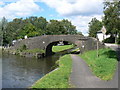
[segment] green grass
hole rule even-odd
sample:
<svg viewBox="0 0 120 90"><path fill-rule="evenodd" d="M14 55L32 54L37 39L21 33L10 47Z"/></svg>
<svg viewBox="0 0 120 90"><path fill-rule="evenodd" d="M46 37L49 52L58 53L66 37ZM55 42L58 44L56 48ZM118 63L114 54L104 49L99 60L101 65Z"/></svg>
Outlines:
<svg viewBox="0 0 120 90"><path fill-rule="evenodd" d="M52 51L54 52L58 52L63 51L67 49L73 48L75 46L73 45L66 45L62 46L53 46Z"/></svg>
<svg viewBox="0 0 120 90"><path fill-rule="evenodd" d="M112 50L109 48L102 48L104 49L100 49L99 52L99 56L97 59L96 50L92 51L85 52L84 54L80 55L80 57L84 59L91 69L94 74L98 77L104 80L111 80L115 72L117 63L117 59L116 52Z"/></svg>
<svg viewBox="0 0 120 90"><path fill-rule="evenodd" d="M45 53L45 51L41 49L36 48L34 49L30 49L24 50L21 52L32 53Z"/></svg>
<svg viewBox="0 0 120 90"><path fill-rule="evenodd" d="M59 61L56 62L59 62L59 68L56 70L48 74L41 79L39 80L33 85L32 86L31 88L68 88L69 86L69 77L71 73L72 64L72 60L70 56L71 55L66 55L62 57L61 57Z"/></svg>
<svg viewBox="0 0 120 90"><path fill-rule="evenodd" d="M77 48L72 51L70 52L76 52L80 50L80 48Z"/></svg>

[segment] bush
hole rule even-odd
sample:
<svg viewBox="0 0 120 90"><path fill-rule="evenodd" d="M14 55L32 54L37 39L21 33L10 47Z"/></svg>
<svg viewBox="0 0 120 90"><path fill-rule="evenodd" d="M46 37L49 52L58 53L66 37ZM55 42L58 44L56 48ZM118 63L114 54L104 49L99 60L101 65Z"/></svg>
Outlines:
<svg viewBox="0 0 120 90"><path fill-rule="evenodd" d="M26 45L22 45L19 50L22 52L22 51L27 49L27 46Z"/></svg>
<svg viewBox="0 0 120 90"><path fill-rule="evenodd" d="M115 37L112 37L112 36L108 38L102 41L105 43L115 43Z"/></svg>

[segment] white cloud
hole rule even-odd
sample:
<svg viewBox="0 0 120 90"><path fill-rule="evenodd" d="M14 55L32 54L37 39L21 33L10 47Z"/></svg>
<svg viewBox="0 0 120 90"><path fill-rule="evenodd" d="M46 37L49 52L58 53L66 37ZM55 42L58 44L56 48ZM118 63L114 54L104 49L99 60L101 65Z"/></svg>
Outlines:
<svg viewBox="0 0 120 90"><path fill-rule="evenodd" d="M6 4L4 2L0 1L0 6Z"/></svg>
<svg viewBox="0 0 120 90"><path fill-rule="evenodd" d="M90 1L86 0L42 0L40 1L45 3L50 7L55 8L57 12L61 15L66 16L71 16L82 15L86 16L96 14L101 14L102 12L103 4L103 0L88 0Z"/></svg>
<svg viewBox="0 0 120 90"><path fill-rule="evenodd" d="M82 32L84 35L88 35L88 24L91 20L91 19L95 17L99 20L101 21L101 17L103 13L103 0L41 0L39 1L43 2L50 7L55 9L58 13L60 15L65 17L70 20L73 24L74 25L76 26L77 30Z"/></svg>
<svg viewBox="0 0 120 90"><path fill-rule="evenodd" d="M93 19L91 18L95 18L94 17L101 21L102 19L101 20L102 16L103 15L93 15L89 16L77 16L73 17L75 16L67 18L68 19L72 22L73 25L75 25L77 30L82 32L84 35L88 35L88 23Z"/></svg>
<svg viewBox="0 0 120 90"><path fill-rule="evenodd" d="M3 7L0 7L0 18L4 16L6 16L8 18L13 18L18 16L23 17L29 16L30 15L40 10L40 7L36 4L34 3L37 2L43 2L48 6L55 9L58 13L58 15L62 16L68 19L76 26L77 26L77 30L82 32L85 35L87 35L88 31L88 24L91 20L94 16L95 17L99 20L101 20L102 13L103 9L103 0L2 0L0 1L9 2L13 2ZM56 17L57 16L51 15L48 16L52 17Z"/></svg>
<svg viewBox="0 0 120 90"><path fill-rule="evenodd" d="M0 7L0 13L1 11L0 16L0 18L5 17L9 19L11 19L17 17L25 17L30 15L36 12L40 11L40 7L33 1L35 0L29 0L29 2L28 2L24 0L19 0L19 1L5 5L4 7Z"/></svg>

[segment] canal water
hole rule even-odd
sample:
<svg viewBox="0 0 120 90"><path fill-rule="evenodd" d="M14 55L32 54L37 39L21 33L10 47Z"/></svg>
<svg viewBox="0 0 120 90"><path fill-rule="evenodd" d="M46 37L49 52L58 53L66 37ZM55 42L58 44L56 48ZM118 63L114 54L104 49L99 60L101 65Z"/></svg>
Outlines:
<svg viewBox="0 0 120 90"><path fill-rule="evenodd" d="M29 87L36 81L54 69L53 66L54 68L55 63L60 57L61 56L65 54L70 52L72 50L70 49L62 52L60 52L51 56L39 59L31 58L27 58L14 55L9 54L5 54L5 52L2 56L2 88L25 88Z"/></svg>
<svg viewBox="0 0 120 90"><path fill-rule="evenodd" d="M31 58L26 58L18 56L7 54L3 54L2 59L2 88L26 88L31 86L34 82L42 77L53 69L52 67L55 65L55 61L59 59L60 55L61 54L57 54L49 57L39 59Z"/></svg>

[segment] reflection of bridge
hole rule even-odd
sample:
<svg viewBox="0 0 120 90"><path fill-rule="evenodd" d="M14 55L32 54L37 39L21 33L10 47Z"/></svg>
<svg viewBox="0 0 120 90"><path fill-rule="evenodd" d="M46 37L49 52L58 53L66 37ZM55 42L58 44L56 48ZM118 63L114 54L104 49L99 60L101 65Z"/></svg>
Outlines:
<svg viewBox="0 0 120 90"><path fill-rule="evenodd" d="M23 45L26 45L28 49L33 49L38 48L42 49L46 51L46 55L48 55L52 54L52 46L55 45L61 41L63 41L64 44L70 43L74 44L82 50L80 51L95 49L96 47L96 40L92 38L87 37L78 35L43 35L45 36L40 36L31 38L25 39L21 41L16 42L14 47L12 47L16 49ZM100 44L99 44L100 46L102 45Z"/></svg>

